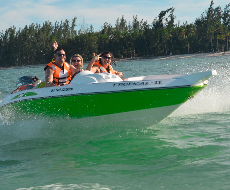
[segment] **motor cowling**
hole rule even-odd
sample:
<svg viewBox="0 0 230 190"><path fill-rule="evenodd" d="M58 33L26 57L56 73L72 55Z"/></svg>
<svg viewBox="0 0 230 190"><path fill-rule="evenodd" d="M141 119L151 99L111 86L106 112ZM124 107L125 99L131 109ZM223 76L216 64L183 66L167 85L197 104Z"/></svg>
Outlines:
<svg viewBox="0 0 230 190"><path fill-rule="evenodd" d="M31 89L35 87L36 86L41 83L41 80L36 76L25 76L18 78L16 84L17 87L11 94L21 91Z"/></svg>
<svg viewBox="0 0 230 190"><path fill-rule="evenodd" d="M28 85L33 85L35 86L39 84L40 82L41 84L41 80L36 76L25 76L21 77L17 79L16 86L17 88L21 86Z"/></svg>

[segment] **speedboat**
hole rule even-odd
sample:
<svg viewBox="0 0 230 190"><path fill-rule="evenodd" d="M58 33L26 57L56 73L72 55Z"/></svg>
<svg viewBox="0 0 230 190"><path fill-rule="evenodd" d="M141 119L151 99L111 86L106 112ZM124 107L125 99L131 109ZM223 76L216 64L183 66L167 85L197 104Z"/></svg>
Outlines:
<svg viewBox="0 0 230 190"><path fill-rule="evenodd" d="M116 75L106 73L94 74L89 71L83 71L74 77L70 84L62 86L48 87L43 87L37 77L32 78L35 83L31 82L19 82L17 89L9 95L4 98L0 104L0 112L2 117L6 119L18 119L35 118L39 116L54 118L74 118L86 125L90 123L93 125L98 124L111 124L127 126L151 126L161 121L169 115L181 105L192 98L208 84L207 79L216 74L216 71L209 71L192 74L153 75L125 78L122 79Z"/></svg>

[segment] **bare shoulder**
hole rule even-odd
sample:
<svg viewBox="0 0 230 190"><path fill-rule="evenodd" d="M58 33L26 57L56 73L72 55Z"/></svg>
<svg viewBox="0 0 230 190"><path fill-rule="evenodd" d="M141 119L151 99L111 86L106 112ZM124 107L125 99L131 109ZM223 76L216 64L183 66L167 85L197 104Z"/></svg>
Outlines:
<svg viewBox="0 0 230 190"><path fill-rule="evenodd" d="M50 71L48 72L53 71L53 68L51 67L46 67L48 68L44 71Z"/></svg>
<svg viewBox="0 0 230 190"><path fill-rule="evenodd" d="M47 69L45 71L46 77L48 74L48 76L54 73L54 71L51 67L47 67Z"/></svg>

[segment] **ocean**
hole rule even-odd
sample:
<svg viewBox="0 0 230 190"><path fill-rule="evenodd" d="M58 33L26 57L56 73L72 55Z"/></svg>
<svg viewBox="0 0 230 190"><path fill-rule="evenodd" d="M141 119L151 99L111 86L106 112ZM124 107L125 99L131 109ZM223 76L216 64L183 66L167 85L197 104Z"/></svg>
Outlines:
<svg viewBox="0 0 230 190"><path fill-rule="evenodd" d="M211 70L217 70L217 75L209 78L209 85L200 92L192 99L188 101L168 117L159 123L150 127L136 126L124 128L111 126L89 127L79 127L76 119L56 119L38 117L33 120L26 118L16 122L9 122L0 118L0 190L73 190L77 189L90 190L161 190L183 190L187 189L198 190L206 190L215 189L219 190L230 189L230 100L229 96L230 90L230 56L224 56L212 57L201 56L173 59L163 59L159 60L153 59L128 60L121 62L117 62L115 69L123 72L124 77L139 76L154 74L176 74L193 73ZM15 89L17 78L28 75L35 75L44 81L44 72L42 67L28 68L28 67L0 70L0 101Z"/></svg>

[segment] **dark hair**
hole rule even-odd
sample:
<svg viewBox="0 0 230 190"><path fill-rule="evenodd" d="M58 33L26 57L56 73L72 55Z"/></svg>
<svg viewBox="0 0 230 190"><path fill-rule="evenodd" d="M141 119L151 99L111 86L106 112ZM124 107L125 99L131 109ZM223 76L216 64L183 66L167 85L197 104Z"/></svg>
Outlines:
<svg viewBox="0 0 230 190"><path fill-rule="evenodd" d="M64 49L59 47L54 51L54 54L58 53L56 52L59 51L63 50L64 52Z"/></svg>
<svg viewBox="0 0 230 190"><path fill-rule="evenodd" d="M111 52L107 51L106 51L102 53L101 56L102 57L107 54L110 54L111 58L111 63L115 64L116 67L115 59L114 61L114 56ZM102 63L101 62L101 58L99 59L100 63L101 65Z"/></svg>

